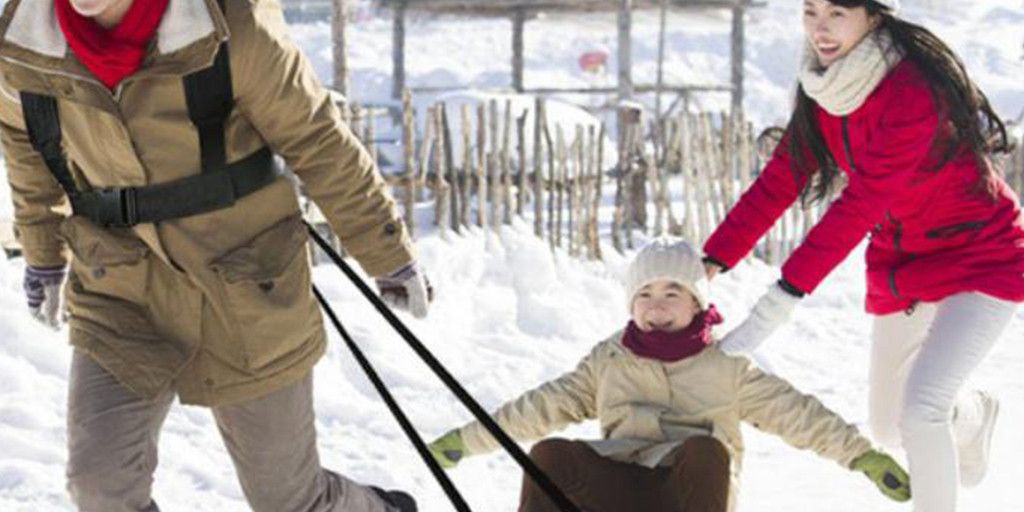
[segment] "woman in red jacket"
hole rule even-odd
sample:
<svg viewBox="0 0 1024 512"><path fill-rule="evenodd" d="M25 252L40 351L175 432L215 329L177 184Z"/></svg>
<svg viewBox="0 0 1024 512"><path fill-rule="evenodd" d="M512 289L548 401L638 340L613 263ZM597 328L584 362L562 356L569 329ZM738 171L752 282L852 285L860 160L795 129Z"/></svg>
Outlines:
<svg viewBox="0 0 1024 512"><path fill-rule="evenodd" d="M999 175L988 155L1008 147L1005 129L982 92L969 80L961 60L930 31L897 17L898 0L805 0L803 15L807 41L796 105L786 135L760 176L704 245L709 277L736 264L795 200L825 200L845 173L848 184L782 267L782 278L758 301L749 317L721 341L723 351L750 352L787 319L799 298L810 292L868 235L866 309L876 317L873 330L869 404L871 426L880 443L903 446L909 456L916 512L955 511L959 484L973 486L984 476L998 401L983 392L959 394L962 385L1003 333L1024 294L1024 235L1018 199Z"/></svg>

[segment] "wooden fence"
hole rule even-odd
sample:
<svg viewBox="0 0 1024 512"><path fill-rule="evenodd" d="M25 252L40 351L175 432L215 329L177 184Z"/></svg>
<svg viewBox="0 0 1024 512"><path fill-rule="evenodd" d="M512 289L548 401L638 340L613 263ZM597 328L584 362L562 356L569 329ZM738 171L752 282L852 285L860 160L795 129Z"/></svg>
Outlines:
<svg viewBox="0 0 1024 512"><path fill-rule="evenodd" d="M511 104L492 101L474 107L463 105L456 120L450 119L443 103L428 109L422 136L417 136L410 94L405 92L403 124L404 174L385 177L404 206L410 231L417 232L414 206L418 201L433 200L433 222L443 238L472 226L494 231L517 216L531 217L535 235L575 256L600 260L602 236L618 251L635 248L638 231L652 236L669 232L701 245L750 185L781 139L782 129L774 126L755 135L754 127L740 116L679 113L657 124L647 122L638 107L626 106L618 111L617 164L605 169L606 126L567 126L547 121L545 100L535 100L531 146L526 143L527 112L513 112ZM787 210L756 247L753 254L771 263L779 263L791 253L827 209L828 200L805 205L800 200ZM1024 188L1024 143L1018 142L1015 153L999 158L1006 178L1019 194ZM373 141L373 120L356 108L350 122L364 140ZM614 190L614 202L604 204L604 194ZM452 153L456 136L461 140L459 155Z"/></svg>

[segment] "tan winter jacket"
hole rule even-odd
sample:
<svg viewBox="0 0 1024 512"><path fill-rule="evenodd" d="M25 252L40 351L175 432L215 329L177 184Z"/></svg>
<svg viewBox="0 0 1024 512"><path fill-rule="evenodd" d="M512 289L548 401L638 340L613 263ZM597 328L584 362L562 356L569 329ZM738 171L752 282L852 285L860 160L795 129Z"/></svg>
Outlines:
<svg viewBox="0 0 1024 512"><path fill-rule="evenodd" d="M65 196L27 139L17 92L26 91L54 96L58 100L65 152L80 188L152 185L200 173L199 134L188 119L182 76L211 65L220 41L229 40L230 64L236 105L226 124L227 160L232 163L268 145L304 183L349 252L371 276L391 272L413 260L412 247L389 194L370 157L340 119L340 113L296 46L290 41L278 2L267 0L227 0L223 15L214 0L172 0L140 70L111 92L98 82L71 53L54 14L53 0L9 0L0 19L0 131L15 208L16 231L29 265L50 266L66 263L65 248L73 255L68 287L71 343L86 351L127 386L146 397L174 385L183 402L216 405L243 400L281 387L305 375L324 351L325 336L318 308L310 290L310 269L294 186L285 177L219 211L128 229L102 229L79 217L65 218Z"/></svg>
<svg viewBox="0 0 1024 512"><path fill-rule="evenodd" d="M539 439L570 424L596 418L600 421L603 439L588 443L599 453L616 460L652 467L670 464L673 450L693 435L708 435L722 441L729 451L732 462L731 510L735 506L744 448L739 422L745 421L764 431L777 435L794 447L811 450L846 467L858 456L872 448L869 440L812 396L802 394L781 378L766 374L755 367L748 358L728 356L713 346L690 358L669 364L636 356L621 344L622 332L618 332L599 344L580 362L575 370L540 386L503 405L493 416L497 422L514 440L527 441ZM468 453L477 454L495 450L500 446L477 421L459 429Z"/></svg>

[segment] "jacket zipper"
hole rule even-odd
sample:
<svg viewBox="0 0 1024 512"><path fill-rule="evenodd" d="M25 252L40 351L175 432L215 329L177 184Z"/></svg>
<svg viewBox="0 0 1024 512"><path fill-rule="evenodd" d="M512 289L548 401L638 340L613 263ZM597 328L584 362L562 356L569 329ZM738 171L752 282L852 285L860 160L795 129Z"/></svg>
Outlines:
<svg viewBox="0 0 1024 512"><path fill-rule="evenodd" d="M901 222L892 216L891 212L886 212L886 218L895 228L893 236L893 243L897 256L901 256L902 252L901 244L903 227ZM891 291L897 299L904 299L899 292L896 283L896 273L897 269L894 266L889 275L889 282Z"/></svg>
<svg viewBox="0 0 1024 512"><path fill-rule="evenodd" d="M848 164L851 172L857 172L857 168L853 157L852 148L850 141L848 116L843 116L841 120L842 132L844 147ZM891 212L886 212L886 217L889 222L894 225L895 229L893 236L893 241L897 256L903 252L900 246L902 236L902 223L893 217ZM889 283L892 294L898 299L903 299L898 290L896 282L896 268L894 267L889 274Z"/></svg>

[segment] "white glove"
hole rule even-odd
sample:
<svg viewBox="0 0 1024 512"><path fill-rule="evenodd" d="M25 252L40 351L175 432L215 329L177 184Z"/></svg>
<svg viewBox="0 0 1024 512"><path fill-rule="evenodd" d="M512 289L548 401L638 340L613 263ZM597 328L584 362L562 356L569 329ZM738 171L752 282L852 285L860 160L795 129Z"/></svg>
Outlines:
<svg viewBox="0 0 1024 512"><path fill-rule="evenodd" d="M750 354L781 325L789 320L795 305L799 302L800 298L784 290L777 282L769 287L767 291L757 302L746 319L723 338L718 345L723 352L730 354Z"/></svg>
<svg viewBox="0 0 1024 512"><path fill-rule="evenodd" d="M417 269L417 265L413 262L390 274L376 279L376 283L382 299L392 308L408 311L416 318L426 318L429 304L433 298L433 290L425 275Z"/></svg>
<svg viewBox="0 0 1024 512"><path fill-rule="evenodd" d="M61 290L66 272L65 267L40 267L26 266L23 285L31 316L38 321L54 329L58 329L62 326L64 316L61 307Z"/></svg>

